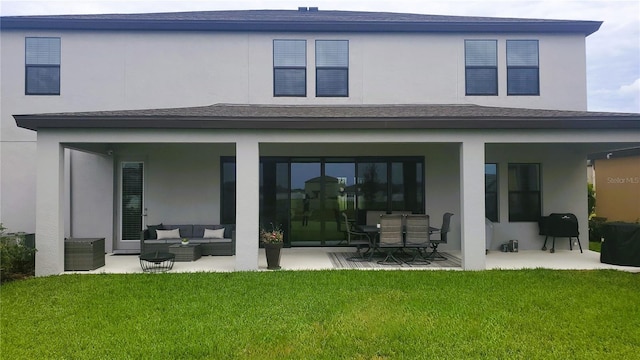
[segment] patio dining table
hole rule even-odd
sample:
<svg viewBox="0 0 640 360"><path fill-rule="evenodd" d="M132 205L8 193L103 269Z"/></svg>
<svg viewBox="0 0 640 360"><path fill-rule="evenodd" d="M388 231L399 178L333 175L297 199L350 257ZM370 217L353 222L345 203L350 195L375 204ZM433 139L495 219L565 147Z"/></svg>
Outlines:
<svg viewBox="0 0 640 360"><path fill-rule="evenodd" d="M356 225L356 228L361 231L367 233L371 241L370 245L369 254L369 260L371 260L378 249L378 245L380 230L380 224L374 225ZM406 240L404 236L406 234L406 230L403 225L403 242L401 251L404 252L406 244ZM441 229L429 226L429 234L431 234L440 230Z"/></svg>
<svg viewBox="0 0 640 360"><path fill-rule="evenodd" d="M357 229L368 234L372 242L372 245L375 245L377 239L380 231L379 224L375 225L357 225ZM429 226L429 233L432 234L440 230L441 229ZM407 230L403 230L404 233Z"/></svg>
<svg viewBox="0 0 640 360"><path fill-rule="evenodd" d="M368 234L370 238L374 243L379 233L379 225L356 225L357 229Z"/></svg>

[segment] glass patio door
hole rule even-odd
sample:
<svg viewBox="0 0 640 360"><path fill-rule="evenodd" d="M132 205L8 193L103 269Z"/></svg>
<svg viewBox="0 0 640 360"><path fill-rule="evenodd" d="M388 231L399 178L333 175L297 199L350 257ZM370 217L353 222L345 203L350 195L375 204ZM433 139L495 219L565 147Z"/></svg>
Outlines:
<svg viewBox="0 0 640 360"><path fill-rule="evenodd" d="M321 162L316 159L306 159L302 160L293 160L290 165L291 173L290 196L290 209L291 213L289 239L292 246L317 245L321 243L324 224L323 225L324 197L323 180L321 176Z"/></svg>
<svg viewBox="0 0 640 360"><path fill-rule="evenodd" d="M365 225L367 211L397 211L419 213L424 213L424 175L422 159L417 157L389 158L322 157L312 158L262 157L260 163L260 222L262 226L280 225L285 232L285 246L331 246L345 244L345 232L342 213L346 213L348 218Z"/></svg>
<svg viewBox="0 0 640 360"><path fill-rule="evenodd" d="M356 165L354 160L350 159L327 159L324 168L327 181L325 184L326 193L325 202L325 208L327 208L329 217L327 218L324 236L324 245L331 245L344 244L346 241L346 234L342 212L346 213L349 219L356 219Z"/></svg>
<svg viewBox="0 0 640 360"><path fill-rule="evenodd" d="M289 163L287 159L271 158L261 159L260 168L260 224L265 227L278 226L284 230L284 240L286 245L288 245L290 236L289 228L290 216L290 188Z"/></svg>
<svg viewBox="0 0 640 360"><path fill-rule="evenodd" d="M342 224L342 212L346 211L349 217L353 218L355 211L355 163L352 159L299 159L291 162L291 183L290 204L291 212L290 235L289 239L292 246L334 245L345 242L345 234Z"/></svg>
<svg viewBox="0 0 640 360"><path fill-rule="evenodd" d="M120 190L119 207L119 236L116 246L117 250L130 250L139 247L140 232L145 224L144 221L146 214L144 207L144 163L139 161L124 161L120 163L119 172L119 186Z"/></svg>

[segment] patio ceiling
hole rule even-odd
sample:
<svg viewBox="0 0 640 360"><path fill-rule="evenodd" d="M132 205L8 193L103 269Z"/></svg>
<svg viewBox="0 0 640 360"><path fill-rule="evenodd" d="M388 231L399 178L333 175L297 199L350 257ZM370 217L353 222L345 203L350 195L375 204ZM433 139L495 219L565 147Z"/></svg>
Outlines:
<svg viewBox="0 0 640 360"><path fill-rule="evenodd" d="M640 129L640 114L510 108L472 105L335 105L331 106L249 105L218 104L209 106L178 108L112 111L55 113L47 114L13 115L19 127L36 131L46 128L86 128L191 129L341 129L512 129Z"/></svg>

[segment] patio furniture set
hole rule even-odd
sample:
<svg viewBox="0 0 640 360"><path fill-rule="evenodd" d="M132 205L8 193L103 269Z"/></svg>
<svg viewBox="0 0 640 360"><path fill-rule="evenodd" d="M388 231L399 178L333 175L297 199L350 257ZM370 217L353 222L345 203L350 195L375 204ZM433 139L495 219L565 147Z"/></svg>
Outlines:
<svg viewBox="0 0 640 360"><path fill-rule="evenodd" d="M429 215L423 214L381 214L377 225L356 225L343 214L346 230L348 244L356 247L356 255L347 260L354 261L372 261L374 254L380 253L385 257L377 263L395 265L403 263L412 264L428 264L432 261L446 259L437 250L439 244L447 242L447 237L450 227L450 220L453 215L452 213L444 213L441 228L431 227ZM432 235L436 235L440 238L433 239ZM368 249L363 253L364 248Z"/></svg>
<svg viewBox="0 0 640 360"><path fill-rule="evenodd" d="M235 255L235 224L209 225L194 225L190 224L170 225L149 225L146 230L141 232L140 241L140 263L144 272L158 272L171 270L175 262L197 261L202 255Z"/></svg>
<svg viewBox="0 0 640 360"><path fill-rule="evenodd" d="M214 255L225 255L223 256L235 255L235 224L201 225L186 224L172 225L166 225L160 224L147 226L147 229L141 232L140 241L140 250L141 254L150 253L157 251L164 252L168 252L171 245L181 244L182 239L187 239L190 244L199 244L201 247L201 256Z"/></svg>

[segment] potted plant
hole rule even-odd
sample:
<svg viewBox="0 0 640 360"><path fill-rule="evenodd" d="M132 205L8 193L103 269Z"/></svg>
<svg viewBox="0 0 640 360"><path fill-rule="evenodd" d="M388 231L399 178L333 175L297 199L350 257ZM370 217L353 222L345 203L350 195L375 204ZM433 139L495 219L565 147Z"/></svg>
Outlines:
<svg viewBox="0 0 640 360"><path fill-rule="evenodd" d="M268 230L263 227L260 228L260 240L263 244L267 260L267 269L280 269L280 251L283 245L283 232L280 226L274 226L271 223L271 230Z"/></svg>
<svg viewBox="0 0 640 360"><path fill-rule="evenodd" d="M181 244L184 245L188 245L189 243L189 239L187 238L182 238L181 240Z"/></svg>

